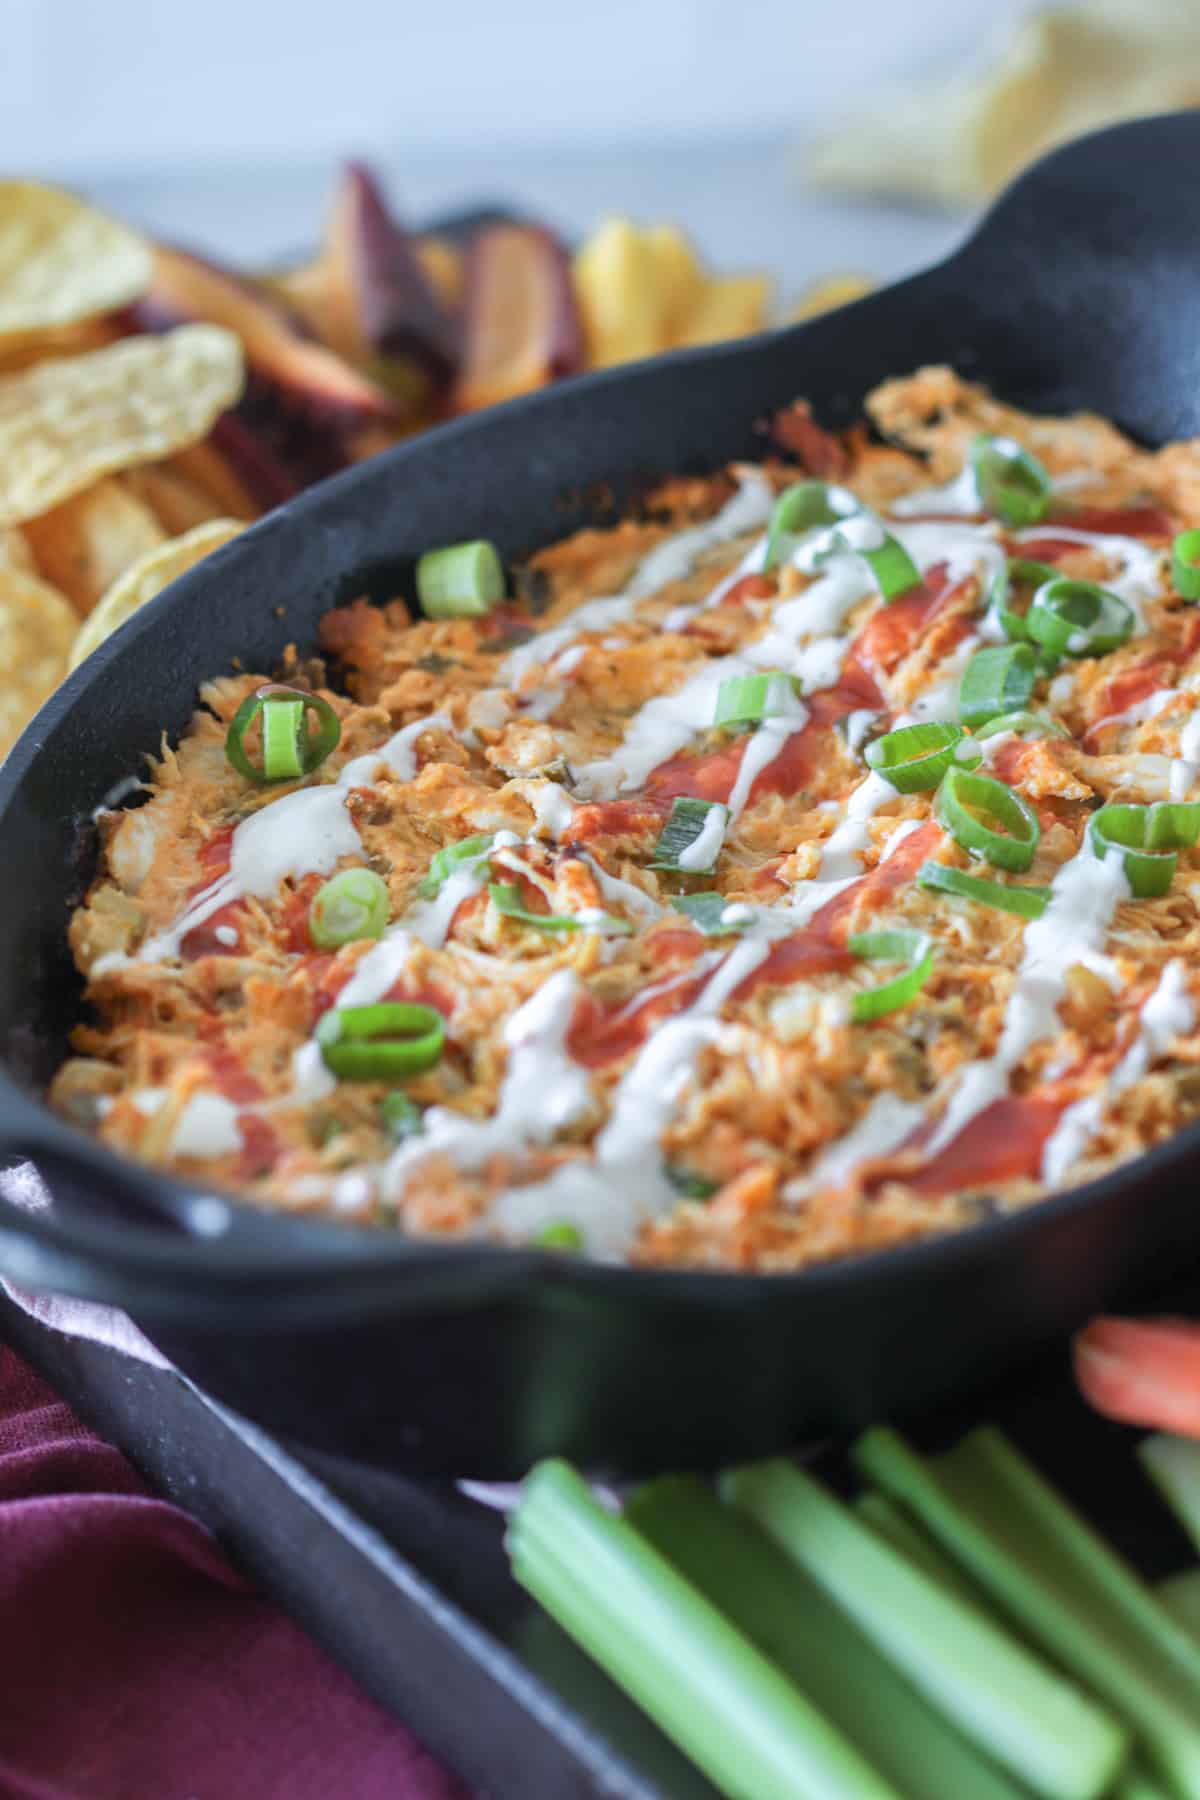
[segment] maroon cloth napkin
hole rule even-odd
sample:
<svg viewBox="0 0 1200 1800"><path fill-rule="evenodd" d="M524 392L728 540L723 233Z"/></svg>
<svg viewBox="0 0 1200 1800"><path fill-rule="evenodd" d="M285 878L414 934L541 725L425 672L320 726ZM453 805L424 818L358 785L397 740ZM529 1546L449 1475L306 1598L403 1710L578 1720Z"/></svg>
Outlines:
<svg viewBox="0 0 1200 1800"><path fill-rule="evenodd" d="M412 1735L382 1712L285 1617L234 1572L209 1535L184 1512L152 1496L121 1455L88 1432L51 1391L0 1343L0 1795L11 1800L329 1800L466 1800L470 1790L437 1764Z"/></svg>

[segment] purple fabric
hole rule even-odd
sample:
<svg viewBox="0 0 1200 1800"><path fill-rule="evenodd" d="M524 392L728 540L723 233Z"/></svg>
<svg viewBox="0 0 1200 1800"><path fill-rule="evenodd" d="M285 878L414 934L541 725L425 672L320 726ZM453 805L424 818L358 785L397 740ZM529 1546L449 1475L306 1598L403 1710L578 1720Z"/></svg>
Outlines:
<svg viewBox="0 0 1200 1800"><path fill-rule="evenodd" d="M331 1800L468 1800L468 1789L436 1763L412 1735L381 1711L286 1618L233 1570L208 1534L185 1513L151 1495L125 1459L82 1427L61 1400L0 1344L0 1794L6 1800Z"/></svg>

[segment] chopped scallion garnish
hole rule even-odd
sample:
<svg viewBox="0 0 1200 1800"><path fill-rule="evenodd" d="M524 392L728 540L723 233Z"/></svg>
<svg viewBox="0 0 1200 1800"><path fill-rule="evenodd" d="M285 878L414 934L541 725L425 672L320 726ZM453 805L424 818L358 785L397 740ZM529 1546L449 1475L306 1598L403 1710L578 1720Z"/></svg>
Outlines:
<svg viewBox="0 0 1200 1800"><path fill-rule="evenodd" d="M340 742L341 725L332 707L317 694L277 684L265 684L253 693L238 707L226 734L225 749L227 760L242 775L259 784L298 779L314 771ZM262 765L252 762L244 741L256 718L260 720ZM305 721L309 713L316 721L316 729L310 732Z"/></svg>
<svg viewBox="0 0 1200 1800"><path fill-rule="evenodd" d="M1190 601L1200 599L1200 529L1191 529L1176 535L1172 547L1172 579L1175 587L1180 596Z"/></svg>
<svg viewBox="0 0 1200 1800"><path fill-rule="evenodd" d="M984 647L973 654L963 674L959 692L959 716L964 726L977 727L1000 715L1012 713L1024 707L1031 695L1037 678L1037 655L1031 645L1022 643Z"/></svg>
<svg viewBox="0 0 1200 1800"><path fill-rule="evenodd" d="M921 865L917 878L919 885L929 890L940 891L1029 919L1039 918L1044 911L1051 891L1048 887L1008 886L990 879L975 876L948 865L930 860Z"/></svg>
<svg viewBox="0 0 1200 1800"><path fill-rule="evenodd" d="M1028 634L1054 656L1089 657L1103 655L1121 646L1132 635L1136 621L1132 610L1121 598L1093 582L1057 577L1037 589L1025 619Z"/></svg>
<svg viewBox="0 0 1200 1800"><path fill-rule="evenodd" d="M1159 828L1161 835L1156 838L1153 807L1129 803L1109 803L1090 816L1088 827L1093 847L1101 859L1114 852L1122 856L1125 876L1135 898L1144 899L1161 896L1169 890L1176 871L1178 859L1176 850L1158 847L1168 841L1169 828L1165 821Z"/></svg>
<svg viewBox="0 0 1200 1800"><path fill-rule="evenodd" d="M310 939L320 949L336 949L351 942L382 937L387 925L389 913L389 897L387 885L377 873L364 867L342 871L323 884L311 903L308 924Z"/></svg>
<svg viewBox="0 0 1200 1800"><path fill-rule="evenodd" d="M501 915L523 926L551 932L572 932L582 930L595 930L607 935L628 934L634 929L629 922L603 913L582 915L568 914L536 913L527 909L522 902L520 890L516 884L491 883L488 888L489 897Z"/></svg>
<svg viewBox="0 0 1200 1800"><path fill-rule="evenodd" d="M717 696L713 724L718 728L761 722L764 718L799 712L796 681L793 677L777 671L728 677L721 682Z"/></svg>
<svg viewBox="0 0 1200 1800"><path fill-rule="evenodd" d="M1019 794L994 778L955 767L948 770L938 794L937 808L940 822L961 848L1011 872L1022 872L1031 866L1041 836L1037 816Z"/></svg>
<svg viewBox="0 0 1200 1800"><path fill-rule="evenodd" d="M867 1022L887 1015L909 1003L924 986L933 968L934 952L930 939L923 932L907 929L891 929L852 934L847 938L847 947L851 954L867 960L904 963L908 965L901 973L876 987L855 992L851 1001L851 1017L858 1022Z"/></svg>
<svg viewBox="0 0 1200 1800"><path fill-rule="evenodd" d="M961 727L950 722L930 721L900 727L877 738L867 746L864 753L867 764L902 794L936 789L946 772L957 761L961 745L971 756L972 750ZM972 756L975 763L981 759L976 750Z"/></svg>
<svg viewBox="0 0 1200 1800"><path fill-rule="evenodd" d="M380 1119L384 1128L393 1141L399 1143L422 1134L424 1130L423 1110L403 1091L397 1090L384 1097L379 1106Z"/></svg>
<svg viewBox="0 0 1200 1800"><path fill-rule="evenodd" d="M1062 724L1048 715L1036 711L1021 710L993 717L976 727L975 735L981 741L1005 731L1024 738L1033 738L1054 736L1069 739L1071 734Z"/></svg>
<svg viewBox="0 0 1200 1800"><path fill-rule="evenodd" d="M730 935L740 933L744 928L744 923L736 918L728 922L723 916L733 905L727 897L715 892L705 892L692 895L676 895L671 897L670 903L673 908L686 916L705 936Z"/></svg>
<svg viewBox="0 0 1200 1800"><path fill-rule="evenodd" d="M583 1234L575 1224L569 1221L559 1220L547 1224L534 1234L529 1242L536 1247L553 1251L570 1253L579 1252L584 1248Z"/></svg>
<svg viewBox="0 0 1200 1800"><path fill-rule="evenodd" d="M859 511L859 502L849 491L818 481L805 481L788 486L777 498L770 519L763 568L768 572L780 561L784 553L787 539L820 527L827 527Z"/></svg>
<svg viewBox="0 0 1200 1800"><path fill-rule="evenodd" d="M417 596L422 610L428 618L442 619L485 615L504 597L505 579L503 565L495 548L488 540L472 540L425 553L418 561L416 573Z"/></svg>
<svg viewBox="0 0 1200 1800"><path fill-rule="evenodd" d="M1018 528L1037 524L1047 515L1052 495L1052 484L1046 469L1034 455L1010 439L982 433L971 444L969 454L977 489L985 510L1011 527Z"/></svg>
<svg viewBox="0 0 1200 1800"><path fill-rule="evenodd" d="M424 1071L439 1061L446 1036L443 1015L428 1005L400 1002L381 1002L376 1004L328 1010L318 1023L315 1035L325 1065L339 1078L355 1080L391 1079Z"/></svg>
<svg viewBox="0 0 1200 1800"><path fill-rule="evenodd" d="M691 797L678 797L673 801L672 812L657 841L650 867L694 874L711 874L716 867L729 817L729 809L723 804Z"/></svg>
<svg viewBox="0 0 1200 1800"><path fill-rule="evenodd" d="M436 896L447 879L457 871L467 865L480 863L488 855L494 840L494 834L488 833L473 836L442 848L432 858L426 875L417 891L422 898L430 899Z"/></svg>

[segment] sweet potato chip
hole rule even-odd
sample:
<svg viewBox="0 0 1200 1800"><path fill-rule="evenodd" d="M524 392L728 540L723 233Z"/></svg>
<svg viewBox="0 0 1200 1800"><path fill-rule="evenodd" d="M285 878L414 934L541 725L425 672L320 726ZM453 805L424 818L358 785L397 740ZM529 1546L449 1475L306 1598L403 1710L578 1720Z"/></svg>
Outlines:
<svg viewBox="0 0 1200 1800"><path fill-rule="evenodd" d="M21 372L50 357L74 356L105 347L128 334L108 317L89 320L22 336L0 337L0 376Z"/></svg>
<svg viewBox="0 0 1200 1800"><path fill-rule="evenodd" d="M233 519L213 519L159 546L142 557L115 582L92 612L77 636L70 654L69 666L72 670L143 606L153 599L171 582L212 551L229 541L245 528L243 522Z"/></svg>
<svg viewBox="0 0 1200 1800"><path fill-rule="evenodd" d="M153 267L149 248L137 234L70 194L32 182L0 181L0 340L70 325L121 307L136 299L149 284Z"/></svg>
<svg viewBox="0 0 1200 1800"><path fill-rule="evenodd" d="M226 509L215 504L207 492L171 462L143 465L112 479L154 515L165 537L173 537L224 513Z"/></svg>
<svg viewBox="0 0 1200 1800"><path fill-rule="evenodd" d="M158 336L131 338L79 357L43 362L20 374L0 378L0 528L37 517L105 475L159 459L204 437L216 419L240 397L243 381L243 357L237 337L220 327L193 323Z"/></svg>
<svg viewBox="0 0 1200 1800"><path fill-rule="evenodd" d="M137 559L162 544L167 536L152 509L114 477L107 477L39 517L27 521L23 529L34 556L38 573L65 594L81 615L87 615L115 580Z"/></svg>
<svg viewBox="0 0 1200 1800"><path fill-rule="evenodd" d="M0 761L4 757L33 714L65 676L72 644L78 631L78 620L68 601L52 586L4 562L0 562L0 667L6 674L0 686Z"/></svg>

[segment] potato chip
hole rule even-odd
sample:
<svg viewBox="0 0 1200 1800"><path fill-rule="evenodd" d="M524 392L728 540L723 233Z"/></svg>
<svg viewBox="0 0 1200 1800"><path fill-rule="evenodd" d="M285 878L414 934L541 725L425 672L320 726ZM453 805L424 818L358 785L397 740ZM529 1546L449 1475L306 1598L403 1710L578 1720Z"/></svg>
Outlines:
<svg viewBox="0 0 1200 1800"><path fill-rule="evenodd" d="M72 670L143 606L153 599L171 582L211 552L235 537L245 528L243 522L233 519L213 519L159 546L142 557L116 581L92 612L77 636L70 654L69 665Z"/></svg>
<svg viewBox="0 0 1200 1800"><path fill-rule="evenodd" d="M110 318L84 321L21 337L0 338L0 375L20 372L50 357L74 356L105 347L128 334Z"/></svg>
<svg viewBox="0 0 1200 1800"><path fill-rule="evenodd" d="M0 667L6 674L0 686L0 761L5 756L29 720L67 673L71 648L78 631L78 620L68 601L50 585L0 561Z"/></svg>
<svg viewBox="0 0 1200 1800"><path fill-rule="evenodd" d="M28 520L23 529L34 556L38 573L65 594L82 616L87 614L112 584L134 561L162 544L167 536L152 509L114 477L108 477L37 518Z"/></svg>
<svg viewBox="0 0 1200 1800"><path fill-rule="evenodd" d="M709 278L700 304L694 309L678 339L682 346L699 346L723 341L763 330L767 324L772 284L765 275L747 274Z"/></svg>
<svg viewBox="0 0 1200 1800"><path fill-rule="evenodd" d="M37 570L35 561L27 539L19 528L0 529L0 567L14 568L25 573L36 575Z"/></svg>
<svg viewBox="0 0 1200 1800"><path fill-rule="evenodd" d="M213 503L212 496L170 461L143 466L113 478L125 491L153 514L166 538L177 536L223 513L225 509Z"/></svg>
<svg viewBox="0 0 1200 1800"><path fill-rule="evenodd" d="M212 516L225 515L250 521L258 517L261 509L227 459L211 442L206 440L179 451L171 458L167 466L175 469L209 495L213 501Z"/></svg>
<svg viewBox="0 0 1200 1800"><path fill-rule="evenodd" d="M152 272L150 249L136 233L70 194L32 182L0 181L0 339L66 326L127 305L148 288Z"/></svg>
<svg viewBox="0 0 1200 1800"><path fill-rule="evenodd" d="M0 378L0 527L34 518L110 473L160 459L205 436L217 417L238 399L243 385L243 356L238 338L221 327L191 323L159 336L135 337L76 358L46 361L22 373Z"/></svg>
<svg viewBox="0 0 1200 1800"><path fill-rule="evenodd" d="M789 316L790 321L801 322L859 299L872 290L875 284L869 277L854 272L846 272L822 277L810 285L799 298Z"/></svg>

